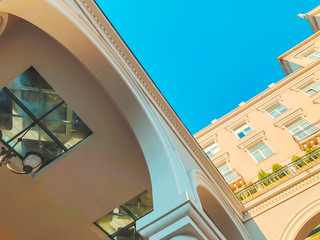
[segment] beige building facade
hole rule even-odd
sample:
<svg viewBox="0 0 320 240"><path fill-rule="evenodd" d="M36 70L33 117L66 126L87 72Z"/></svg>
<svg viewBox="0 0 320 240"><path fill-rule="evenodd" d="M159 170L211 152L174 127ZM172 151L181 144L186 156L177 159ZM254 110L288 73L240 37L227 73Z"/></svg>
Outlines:
<svg viewBox="0 0 320 240"><path fill-rule="evenodd" d="M304 239L320 222L318 205L319 201L319 189L320 121L320 35L318 22L320 14L320 6L310 12L299 16L308 19L314 33L313 35L278 58L281 65L287 76L278 82L269 85L267 89L250 100L242 103L235 109L218 120L213 120L211 124L196 134L194 136L243 204L248 212L246 223L247 227L257 225L267 239ZM252 239L261 239L258 235Z"/></svg>

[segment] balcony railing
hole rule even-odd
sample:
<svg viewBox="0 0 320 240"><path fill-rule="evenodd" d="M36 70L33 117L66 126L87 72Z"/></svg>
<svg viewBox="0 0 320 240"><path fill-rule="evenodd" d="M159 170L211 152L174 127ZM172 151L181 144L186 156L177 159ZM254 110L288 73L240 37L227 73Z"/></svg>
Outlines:
<svg viewBox="0 0 320 240"><path fill-rule="evenodd" d="M242 203L246 203L260 196L276 187L294 177L311 168L320 163L320 147L314 150L292 162L263 178L257 181L240 191L236 193L236 195Z"/></svg>
<svg viewBox="0 0 320 240"><path fill-rule="evenodd" d="M239 176L239 173L235 170L237 169L232 169L234 170L230 170L230 171L223 174L224 179L229 183L230 182Z"/></svg>

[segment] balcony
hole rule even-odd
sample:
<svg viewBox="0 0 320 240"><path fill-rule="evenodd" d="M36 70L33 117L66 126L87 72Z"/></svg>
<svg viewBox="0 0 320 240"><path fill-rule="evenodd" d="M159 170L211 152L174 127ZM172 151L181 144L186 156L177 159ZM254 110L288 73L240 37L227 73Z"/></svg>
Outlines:
<svg viewBox="0 0 320 240"><path fill-rule="evenodd" d="M263 178L257 181L240 191L236 192L236 195L240 201L244 204L254 199L255 199L269 191L275 189L283 183L289 180L318 165L320 166L320 147L314 150L292 162Z"/></svg>
<svg viewBox="0 0 320 240"><path fill-rule="evenodd" d="M234 169L227 172L222 175L229 185L233 191L237 191L235 190L242 188L245 182L243 178L236 170L237 169Z"/></svg>
<svg viewBox="0 0 320 240"><path fill-rule="evenodd" d="M320 143L320 120L317 121L317 122L310 124L307 125L309 126L306 126L298 131L296 131L293 135L294 140L299 144L300 149L305 150L312 148L319 145Z"/></svg>

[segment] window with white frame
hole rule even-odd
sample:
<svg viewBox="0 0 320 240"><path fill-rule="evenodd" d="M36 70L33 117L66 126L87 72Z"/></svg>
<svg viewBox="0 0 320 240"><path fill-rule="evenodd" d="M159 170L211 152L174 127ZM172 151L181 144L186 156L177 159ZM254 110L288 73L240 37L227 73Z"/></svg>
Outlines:
<svg viewBox="0 0 320 240"><path fill-rule="evenodd" d="M228 164L229 163L226 163L217 168L221 174L225 179L228 182L234 179L235 177L235 175Z"/></svg>
<svg viewBox="0 0 320 240"><path fill-rule="evenodd" d="M301 140L302 140L313 134L319 130L318 128L310 123L306 120L302 118L301 118L291 123L285 127L290 131Z"/></svg>
<svg viewBox="0 0 320 240"><path fill-rule="evenodd" d="M318 60L320 57L320 51L319 51L315 49L314 50L306 55L304 56L307 58L313 60Z"/></svg>
<svg viewBox="0 0 320 240"><path fill-rule="evenodd" d="M210 157L220 151L220 149L216 143L211 144L209 147L208 147L204 149L204 152L208 155L206 156Z"/></svg>
<svg viewBox="0 0 320 240"><path fill-rule="evenodd" d="M256 161L259 162L260 162L269 157L273 155L274 153L272 149L262 140L261 141L257 143L249 148L248 149L251 154Z"/></svg>
<svg viewBox="0 0 320 240"><path fill-rule="evenodd" d="M316 81L314 81L300 88L300 90L306 93L311 96L312 96L318 92L320 91L320 82Z"/></svg>
<svg viewBox="0 0 320 240"><path fill-rule="evenodd" d="M274 118L278 117L280 115L288 110L288 108L283 104L279 102L266 109L267 112Z"/></svg>
<svg viewBox="0 0 320 240"><path fill-rule="evenodd" d="M233 130L236 135L240 138L241 138L247 135L253 131L253 129L247 124L249 123L245 123L243 124L238 127L234 129Z"/></svg>

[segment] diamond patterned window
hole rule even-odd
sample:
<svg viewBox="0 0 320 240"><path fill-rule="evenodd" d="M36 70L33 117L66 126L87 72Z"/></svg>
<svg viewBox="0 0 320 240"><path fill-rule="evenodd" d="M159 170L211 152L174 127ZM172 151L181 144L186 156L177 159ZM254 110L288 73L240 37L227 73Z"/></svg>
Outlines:
<svg viewBox="0 0 320 240"><path fill-rule="evenodd" d="M3 134L2 139L3 144L12 146L18 157L23 158L27 152L38 152L44 159L44 166L52 161L89 136L92 132L80 118L34 68L32 66L0 91L0 128Z"/></svg>

